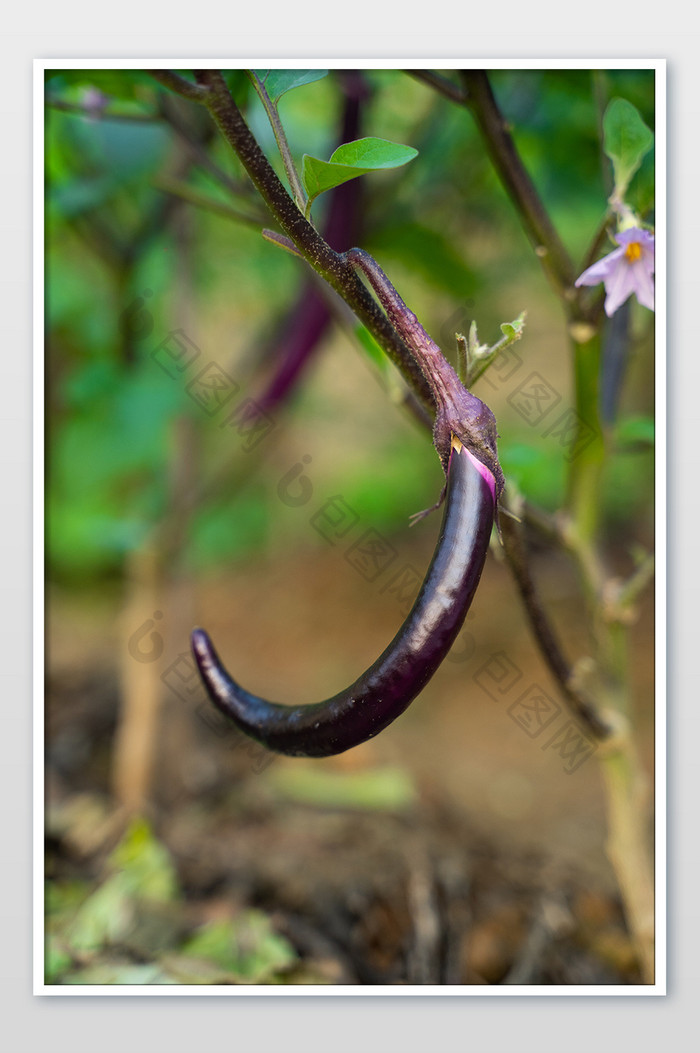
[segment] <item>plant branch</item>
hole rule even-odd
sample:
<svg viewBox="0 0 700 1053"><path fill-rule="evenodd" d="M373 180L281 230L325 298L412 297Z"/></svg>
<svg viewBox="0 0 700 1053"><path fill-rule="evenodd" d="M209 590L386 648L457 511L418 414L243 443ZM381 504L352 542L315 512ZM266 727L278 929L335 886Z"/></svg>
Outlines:
<svg viewBox="0 0 700 1053"><path fill-rule="evenodd" d="M405 73L429 86L449 100L458 104L463 105L467 103L467 95L465 91L461 89L446 77L433 71L416 69L405 69Z"/></svg>
<svg viewBox="0 0 700 1053"><path fill-rule="evenodd" d="M610 582L604 596L604 616L608 622L616 621L622 624L628 624L636 619L636 604L642 594L654 578L655 566L654 553L647 553L633 572L626 580L615 579Z"/></svg>
<svg viewBox="0 0 700 1053"><path fill-rule="evenodd" d="M522 526L518 519L504 515L501 519L501 530L503 546L507 561L514 578L542 656L560 688L572 712L597 739L605 739L610 733L610 728L597 713L594 705L576 686L574 673L564 656L554 630L544 610L531 575Z"/></svg>
<svg viewBox="0 0 700 1053"><path fill-rule="evenodd" d="M412 354L346 260L331 248L319 233L304 217L278 178L249 129L236 105L220 72L215 70L202 70L196 74L201 83L207 87L206 106L225 139L234 150L271 213L303 257L345 300L368 329L424 403L432 409L434 405L430 390Z"/></svg>
<svg viewBox="0 0 700 1053"><path fill-rule="evenodd" d="M518 511L523 522L532 527L545 539L560 546L565 546L561 523L556 515L548 512L523 497Z"/></svg>
<svg viewBox="0 0 700 1053"><path fill-rule="evenodd" d="M648 819L650 792L647 778L639 758L628 721L616 713L616 728L608 740L600 748L600 764L606 790L608 832L606 851L614 869L622 895L623 905L628 925L635 942L644 984L653 984L655 975L654 861L649 845Z"/></svg>
<svg viewBox="0 0 700 1053"><path fill-rule="evenodd" d="M569 306L575 295L574 286L575 274L571 260L558 235L517 150L505 119L499 110L486 72L482 70L461 70L460 74L466 91L464 103L470 110L478 126L490 158L499 177L519 214L526 233L550 282L561 299Z"/></svg>
<svg viewBox="0 0 700 1053"><path fill-rule="evenodd" d="M201 83L193 83L175 72L164 69L152 69L146 71L162 85L182 97L195 102L205 103L209 93L209 89Z"/></svg>

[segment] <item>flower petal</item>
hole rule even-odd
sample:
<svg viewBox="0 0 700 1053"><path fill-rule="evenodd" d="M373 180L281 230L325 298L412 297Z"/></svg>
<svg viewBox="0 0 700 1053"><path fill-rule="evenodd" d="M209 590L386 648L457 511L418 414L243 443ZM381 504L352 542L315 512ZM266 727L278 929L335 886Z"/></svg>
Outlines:
<svg viewBox="0 0 700 1053"><path fill-rule="evenodd" d="M613 274L606 280L605 285L606 292L605 309L606 315L611 316L622 305L636 288L634 277L634 268L623 259L618 265Z"/></svg>
<svg viewBox="0 0 700 1053"><path fill-rule="evenodd" d="M604 282L606 291L605 312L610 317L628 298L634 292L639 302L650 309L654 310L654 287L653 276L655 267L654 234L640 228L630 228L617 234L614 239L620 247L608 254L588 268L576 279L575 286L594 285ZM633 262L627 255L628 246L635 243L640 249L639 258Z"/></svg>
<svg viewBox="0 0 700 1053"><path fill-rule="evenodd" d="M634 291L640 304L654 311L655 293L654 280L644 263L645 261L641 260L629 268L633 273Z"/></svg>
<svg viewBox="0 0 700 1053"><path fill-rule="evenodd" d="M621 247L608 254L588 268L576 279L575 286L586 285L595 285L607 280L615 270L617 261L625 255L625 248Z"/></svg>

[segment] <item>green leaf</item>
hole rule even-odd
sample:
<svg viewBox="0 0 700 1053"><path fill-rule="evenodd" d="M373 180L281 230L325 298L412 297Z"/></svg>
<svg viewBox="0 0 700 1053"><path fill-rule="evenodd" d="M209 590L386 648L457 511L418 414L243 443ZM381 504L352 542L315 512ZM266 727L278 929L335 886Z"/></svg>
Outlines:
<svg viewBox="0 0 700 1053"><path fill-rule="evenodd" d="M604 151L613 164L616 191L619 196L623 195L646 153L652 148L654 141L653 133L644 122L635 106L623 98L615 98L609 104L603 117Z"/></svg>
<svg viewBox="0 0 700 1053"><path fill-rule="evenodd" d="M169 852L153 835L149 825L144 819L138 818L133 821L124 837L114 850L109 859L110 865L119 871L125 885L131 893L139 898L160 902L168 902L176 898L178 890L176 874Z"/></svg>
<svg viewBox="0 0 700 1053"><path fill-rule="evenodd" d="M301 86L320 80L327 76L328 70L322 69L318 70L288 69L286 70L257 70L253 71L262 82L270 99L274 104L287 92Z"/></svg>
<svg viewBox="0 0 700 1053"><path fill-rule="evenodd" d="M415 148L374 137L369 137L338 146L330 158L330 163L359 167L368 171L372 170L397 167L403 165L417 156L418 152Z"/></svg>
<svg viewBox="0 0 700 1053"><path fill-rule="evenodd" d="M134 923L134 914L133 905L120 880L113 877L92 893L78 911L73 921L66 929L65 936L70 949L82 952L98 951L103 946L121 941L131 929Z"/></svg>
<svg viewBox="0 0 700 1053"><path fill-rule="evenodd" d="M274 974L294 964L297 960L296 953L288 941L274 931L268 917L258 910L249 910L230 921L220 921L207 923L182 947L182 953L191 958L200 958L218 966L240 982L255 984L270 981Z"/></svg>
<svg viewBox="0 0 700 1053"><path fill-rule="evenodd" d="M522 335L525 323L525 318L526 312L523 311L516 319L509 323L502 323L499 327L509 343L518 340Z"/></svg>
<svg viewBox="0 0 700 1053"><path fill-rule="evenodd" d="M309 199L309 204L322 193L349 180L370 172L402 166L417 156L418 151L408 146L373 137L369 137L344 144L336 149L328 162L305 154L302 160L302 177Z"/></svg>
<svg viewBox="0 0 700 1053"><path fill-rule="evenodd" d="M154 838L145 820L138 818L133 821L122 840L109 857L109 865L113 872L81 905L65 934L70 948L81 951L95 951L106 945L124 942L138 923L138 903L158 904L171 902L177 895L177 878L168 850Z"/></svg>

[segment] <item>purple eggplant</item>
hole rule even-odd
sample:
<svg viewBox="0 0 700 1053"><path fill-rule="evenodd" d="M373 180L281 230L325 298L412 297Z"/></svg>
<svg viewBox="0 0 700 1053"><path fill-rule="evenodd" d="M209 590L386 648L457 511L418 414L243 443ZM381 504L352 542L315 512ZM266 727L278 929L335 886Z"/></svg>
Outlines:
<svg viewBox="0 0 700 1053"><path fill-rule="evenodd" d="M415 603L395 637L378 659L350 687L329 699L315 704L288 706L270 702L243 689L225 670L205 630L197 628L192 633L192 649L202 678L213 703L245 733L275 752L295 756L323 757L341 753L375 736L397 718L420 692L440 666L460 630L480 580L494 520L498 484L491 470L457 439L453 437L447 465L447 487L443 519L435 553Z"/></svg>

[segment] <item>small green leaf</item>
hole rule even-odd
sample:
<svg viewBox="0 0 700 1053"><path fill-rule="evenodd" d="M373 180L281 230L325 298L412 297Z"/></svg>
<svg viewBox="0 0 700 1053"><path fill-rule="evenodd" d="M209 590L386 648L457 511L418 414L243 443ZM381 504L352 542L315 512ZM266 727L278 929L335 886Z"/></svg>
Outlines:
<svg viewBox="0 0 700 1053"><path fill-rule="evenodd" d="M278 971L286 969L297 961L297 955L286 939L275 932L268 917L259 911L250 909L233 919L210 922L201 927L182 949L182 954L190 958L200 958L224 970L239 982L255 984L269 982Z"/></svg>
<svg viewBox="0 0 700 1053"><path fill-rule="evenodd" d="M358 167L369 171L374 170L401 166L416 157L418 152L415 148L374 137L368 137L339 146L330 157L330 163Z"/></svg>
<svg viewBox="0 0 700 1053"><path fill-rule="evenodd" d="M518 317L511 322L501 324L500 328L504 336L508 342L513 342L519 339L522 335L525 322L526 312L523 311Z"/></svg>
<svg viewBox="0 0 700 1053"><path fill-rule="evenodd" d="M479 341L476 319L471 321L467 344L470 355L477 356L489 350L488 345L481 345Z"/></svg>
<svg viewBox="0 0 700 1053"><path fill-rule="evenodd" d="M285 70L257 70L253 71L262 82L271 101L275 103L287 92L301 86L320 80L327 76L329 70L321 69L312 70L294 69Z"/></svg>
<svg viewBox="0 0 700 1053"><path fill-rule="evenodd" d="M374 171L402 166L417 156L418 151L411 147L381 139L371 137L344 144L337 148L328 162L304 154L302 161L302 177L309 199L309 204L322 193L358 176Z"/></svg>
<svg viewBox="0 0 700 1053"><path fill-rule="evenodd" d="M103 946L118 942L123 939L133 926L134 920L133 905L119 877L112 877L93 892L79 909L73 921L66 929L65 936L70 949L81 952L96 951Z"/></svg>
<svg viewBox="0 0 700 1053"><path fill-rule="evenodd" d="M95 951L104 946L125 941L138 921L138 903L155 904L171 902L177 896L177 881L173 864L167 849L156 840L146 820L135 818L123 838L109 857L110 876L81 904L66 932L68 947L80 951Z"/></svg>
<svg viewBox="0 0 700 1053"><path fill-rule="evenodd" d="M609 104L603 117L604 151L613 164L616 191L619 196L623 195L646 153L652 148L654 141L653 133L644 122L634 105L622 98L615 98Z"/></svg>
<svg viewBox="0 0 700 1053"><path fill-rule="evenodd" d="M154 836L148 823L143 818L136 818L132 822L124 837L112 853L109 859L110 865L117 870L126 890L141 899L146 899L158 902L168 902L176 898L178 893L177 877L171 857L168 851Z"/></svg>

